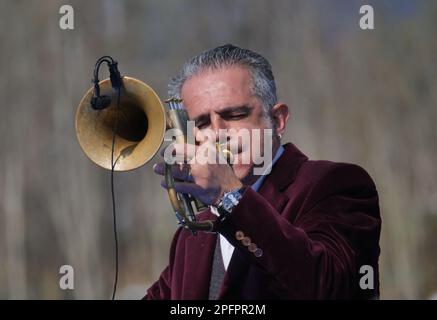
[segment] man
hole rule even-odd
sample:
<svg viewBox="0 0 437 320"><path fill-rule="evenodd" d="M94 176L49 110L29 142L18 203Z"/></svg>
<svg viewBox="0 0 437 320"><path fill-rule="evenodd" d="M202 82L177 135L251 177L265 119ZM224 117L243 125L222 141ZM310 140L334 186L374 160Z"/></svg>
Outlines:
<svg viewBox="0 0 437 320"><path fill-rule="evenodd" d="M289 116L288 106L277 101L275 83L269 62L257 53L230 45L225 45L202 53L190 60L170 85L170 95L182 98L190 119L195 121L197 147L179 145L175 147L176 153L186 157L189 165L175 166L173 174L178 181L175 186L177 192L192 194L211 207L198 215L199 220L216 219L218 210L223 218L216 225L216 233L199 232L196 236L182 227L177 230L171 246L169 265L162 273L158 281L148 289L145 299L350 299L377 298L379 294L378 268L380 223L377 191L371 178L363 169L355 165L325 161L311 161L291 143L280 145ZM221 129L231 130L236 137L241 130L273 130L272 147L272 169L261 176L254 174L256 160L252 153L248 164L240 161L247 150L241 145L234 165L212 163L200 164L194 161L197 148L211 142L202 132L209 129L218 136ZM154 167L155 172L162 175L164 166L162 162ZM266 141L254 138L261 151ZM370 274L359 273L363 265Z"/></svg>

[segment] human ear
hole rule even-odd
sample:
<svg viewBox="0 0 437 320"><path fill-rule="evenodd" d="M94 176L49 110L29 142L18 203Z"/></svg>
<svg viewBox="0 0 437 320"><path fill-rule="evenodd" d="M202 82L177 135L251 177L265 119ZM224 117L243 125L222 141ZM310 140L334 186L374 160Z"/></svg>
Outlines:
<svg viewBox="0 0 437 320"><path fill-rule="evenodd" d="M278 103L272 107L272 117L274 124L275 122L276 133L278 136L282 136L284 134L288 120L290 115L289 113L289 109L287 105L283 103Z"/></svg>

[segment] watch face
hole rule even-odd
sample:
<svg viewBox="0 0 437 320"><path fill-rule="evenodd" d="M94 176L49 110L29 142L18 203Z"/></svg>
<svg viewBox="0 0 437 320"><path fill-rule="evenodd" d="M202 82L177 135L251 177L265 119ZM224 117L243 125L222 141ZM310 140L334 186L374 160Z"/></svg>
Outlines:
<svg viewBox="0 0 437 320"><path fill-rule="evenodd" d="M227 203L229 204L225 204L224 207L226 211L231 212L233 205L232 203Z"/></svg>
<svg viewBox="0 0 437 320"><path fill-rule="evenodd" d="M233 207L237 205L242 196L241 195L239 191L240 190L235 190L229 192L224 195L222 202L224 209L230 213L232 211Z"/></svg>

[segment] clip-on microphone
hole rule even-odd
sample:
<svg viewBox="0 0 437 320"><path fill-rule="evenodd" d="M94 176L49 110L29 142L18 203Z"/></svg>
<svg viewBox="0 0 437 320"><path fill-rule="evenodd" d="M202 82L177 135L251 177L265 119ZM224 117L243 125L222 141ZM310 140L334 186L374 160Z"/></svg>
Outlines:
<svg viewBox="0 0 437 320"><path fill-rule="evenodd" d="M103 56L96 62L94 70L94 77L92 81L94 85L93 97L91 99L91 107L95 110L102 110L110 106L111 102L111 98L106 95L100 95L100 91L98 75L99 70L100 66L103 62L106 62L109 68L110 76L111 83L113 88L119 90L121 87L121 76L117 66L118 64L112 57L108 56Z"/></svg>

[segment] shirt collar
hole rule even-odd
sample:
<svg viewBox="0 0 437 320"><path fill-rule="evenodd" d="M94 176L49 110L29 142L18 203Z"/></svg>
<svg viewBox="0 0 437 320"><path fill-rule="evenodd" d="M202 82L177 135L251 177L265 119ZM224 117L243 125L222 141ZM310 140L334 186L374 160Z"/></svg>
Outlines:
<svg viewBox="0 0 437 320"><path fill-rule="evenodd" d="M266 173L270 173L273 166L284 152L284 148L281 144L275 154L275 155L270 164L270 166L269 164L264 172L251 187L254 191L258 191L265 179L268 174L264 174Z"/></svg>

